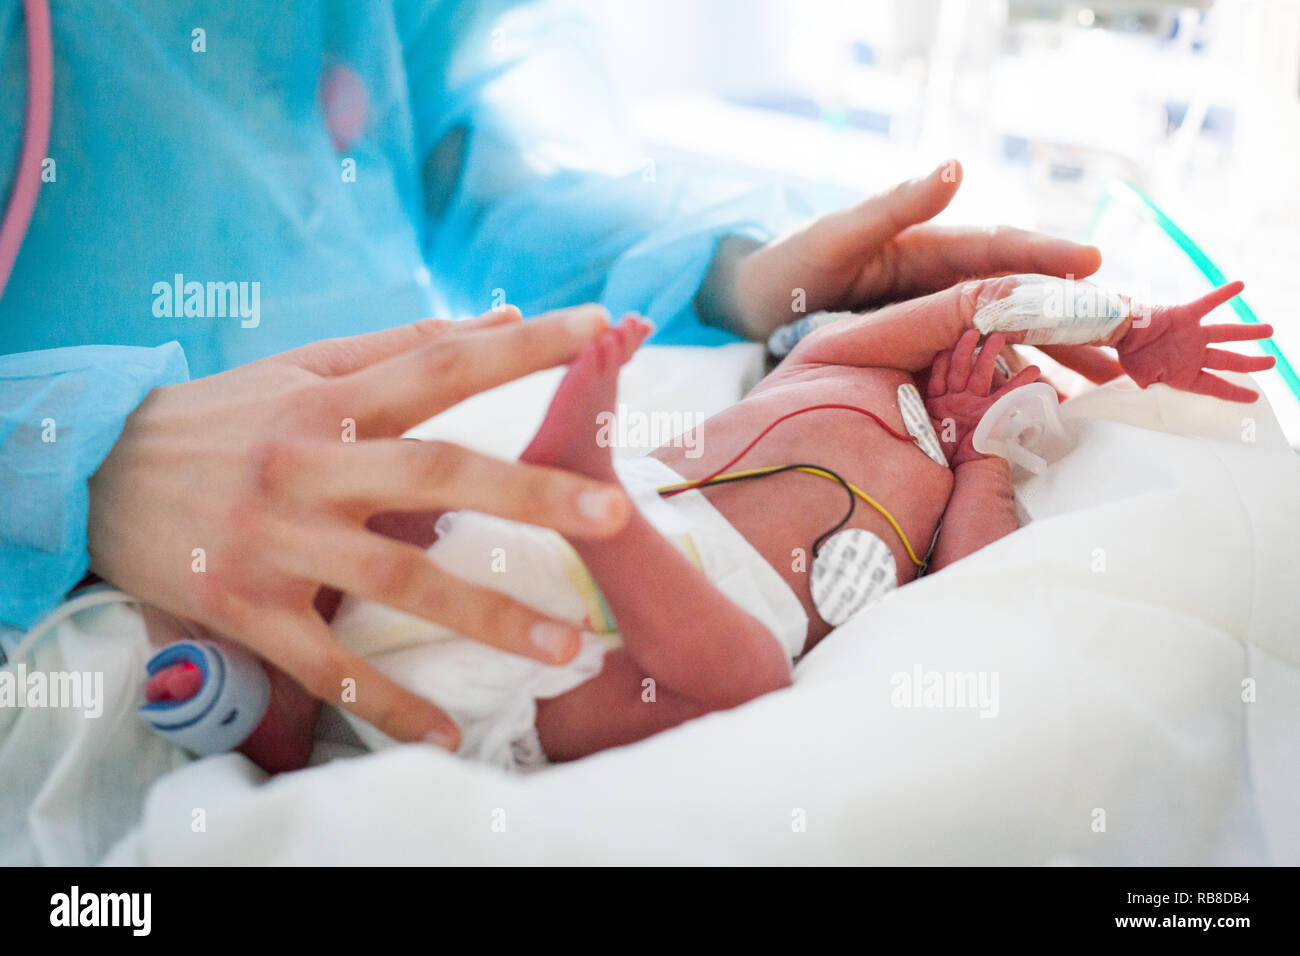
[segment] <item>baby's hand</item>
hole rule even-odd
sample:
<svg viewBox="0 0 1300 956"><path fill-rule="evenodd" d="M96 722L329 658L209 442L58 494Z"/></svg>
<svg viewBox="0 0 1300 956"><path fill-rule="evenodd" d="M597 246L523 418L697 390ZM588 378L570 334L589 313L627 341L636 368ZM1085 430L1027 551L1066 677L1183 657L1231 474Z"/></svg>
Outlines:
<svg viewBox="0 0 1300 956"><path fill-rule="evenodd" d="M1182 390L1240 402L1254 402L1258 396L1251 390L1228 382L1206 370L1249 372L1262 371L1273 367L1274 359L1268 356L1248 356L1225 350L1208 347L1210 343L1252 340L1270 337L1273 329L1267 325L1243 325L1234 323L1200 326L1200 320L1211 310L1240 293L1245 285L1234 281L1186 305L1152 308L1144 323L1136 320L1116 345L1122 367L1142 388L1158 382Z"/></svg>
<svg viewBox="0 0 1300 956"><path fill-rule="evenodd" d="M930 416L935 422L941 443L952 467L982 457L974 448L971 439L974 429L990 406L1009 391L1037 380L1041 371L1035 366L1027 366L991 394L996 358L1006 341L1001 333L990 334L976 357L975 350L979 340L979 332L972 329L964 333L953 349L938 354L934 359L925 403Z"/></svg>

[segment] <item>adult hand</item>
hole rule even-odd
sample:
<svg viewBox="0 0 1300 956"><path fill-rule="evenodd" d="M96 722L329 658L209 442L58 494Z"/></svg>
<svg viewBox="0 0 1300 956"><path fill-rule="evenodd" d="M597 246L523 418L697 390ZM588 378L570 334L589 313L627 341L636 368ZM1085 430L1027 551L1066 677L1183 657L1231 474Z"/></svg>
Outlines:
<svg viewBox="0 0 1300 956"><path fill-rule="evenodd" d="M89 546L93 571L141 599L240 642L296 679L311 695L343 706L399 741L425 740L454 750L460 735L451 720L432 704L401 688L341 646L313 606L318 591L329 586L439 623L502 649L553 664L570 660L580 647L579 633L491 590L472 586L441 571L418 547L366 530L367 519L378 513L466 508L553 528L567 535L601 537L618 532L632 509L622 489L562 471L501 461L447 443L400 441L402 431L478 392L568 360L609 324L599 307L580 307L523 323L517 309L502 310L463 324L430 320L362 336L323 341L190 383L155 389L127 420L122 435L90 483Z"/></svg>
<svg viewBox="0 0 1300 956"><path fill-rule="evenodd" d="M747 252L728 268L710 272L717 291L701 298L716 305L722 324L752 339L763 340L776 328L801 316L793 305L808 313L824 310L858 312L942 290L962 280L1014 273L1035 273L1082 278L1098 270L1102 258L1096 248L1009 227L939 227L926 222L946 208L962 182L962 167L952 159L921 179L908 181L850 208L820 217L800 230ZM803 290L802 302L796 302L797 290Z"/></svg>

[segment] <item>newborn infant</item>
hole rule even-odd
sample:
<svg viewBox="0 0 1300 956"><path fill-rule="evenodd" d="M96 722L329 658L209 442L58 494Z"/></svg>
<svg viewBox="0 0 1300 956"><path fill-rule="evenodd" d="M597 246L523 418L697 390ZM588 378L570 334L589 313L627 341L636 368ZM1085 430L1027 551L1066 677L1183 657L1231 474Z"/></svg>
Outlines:
<svg viewBox="0 0 1300 956"><path fill-rule="evenodd" d="M1202 316L1241 290L1235 283L1186 305L1131 314L1131 303L1078 282L1064 289L1061 309L1048 302L1064 280L1021 276L968 284L940 301L840 321L809 334L746 398L701 424L689 451L678 442L617 465L600 434L615 403L618 373L651 329L642 319L626 317L574 359L522 460L622 482L638 507L624 530L609 539L566 541L553 532L466 511L442 515L430 556L444 568L584 628L583 648L567 665L550 666L488 647L424 620L371 603L345 600L333 623L341 640L394 679L442 706L462 727L462 754L509 769L527 770L638 740L714 710L729 708L790 684L792 663L839 624L898 587L960 559L1018 528L1007 462L975 452L971 433L993 401L1039 376L1032 365L1006 380L994 363L1006 343L1115 346L1123 369L1144 386L1158 381L1231 400L1251 401L1255 395L1203 370L1257 371L1273 361L1207 348L1207 343L1267 337L1268 326L1199 326ZM145 717L164 731L177 724L174 708L192 706L225 655L200 643L162 651L151 663ZM233 698L243 711L230 725L255 722L271 697L267 719L226 734L257 762L280 770L285 752L304 753L314 729L274 699L293 684ZM374 747L387 740L358 720L356 730ZM1095 296L1082 308L1081 288Z"/></svg>

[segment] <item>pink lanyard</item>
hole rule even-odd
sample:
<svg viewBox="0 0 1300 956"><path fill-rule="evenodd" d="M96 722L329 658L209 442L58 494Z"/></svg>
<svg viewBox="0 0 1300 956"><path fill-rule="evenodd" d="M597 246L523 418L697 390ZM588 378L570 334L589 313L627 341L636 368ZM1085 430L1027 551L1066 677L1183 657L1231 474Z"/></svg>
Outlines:
<svg viewBox="0 0 1300 956"><path fill-rule="evenodd" d="M24 0L27 40L28 84L23 142L11 195L0 229L0 295L2 295L31 220L40 186L41 170L48 143L51 124L53 75L50 13L47 0Z"/></svg>

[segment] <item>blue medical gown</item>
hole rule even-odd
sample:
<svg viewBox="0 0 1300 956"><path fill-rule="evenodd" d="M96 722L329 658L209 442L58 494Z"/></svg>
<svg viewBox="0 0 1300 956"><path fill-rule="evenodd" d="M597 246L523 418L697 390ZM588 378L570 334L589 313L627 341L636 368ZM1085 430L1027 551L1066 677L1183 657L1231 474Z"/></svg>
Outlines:
<svg viewBox="0 0 1300 956"><path fill-rule="evenodd" d="M657 321L659 342L713 344L731 337L700 322L691 305L720 234L768 236L751 196L709 206L673 178L672 170L629 148L576 17L543 5L446 0L231 3L227 0L107 0L91 3L51 1L56 84L49 160L33 221L0 307L0 622L28 627L86 572L87 482L116 440L125 418L151 388L220 371L321 338L366 332L433 315L476 315L504 299L529 313L596 300L616 314L635 309ZM0 12L0 175L6 199L19 148L26 81L25 33L19 0L3 0ZM200 295L189 311L164 288L191 283L244 284L246 313L220 314L240 300Z"/></svg>

